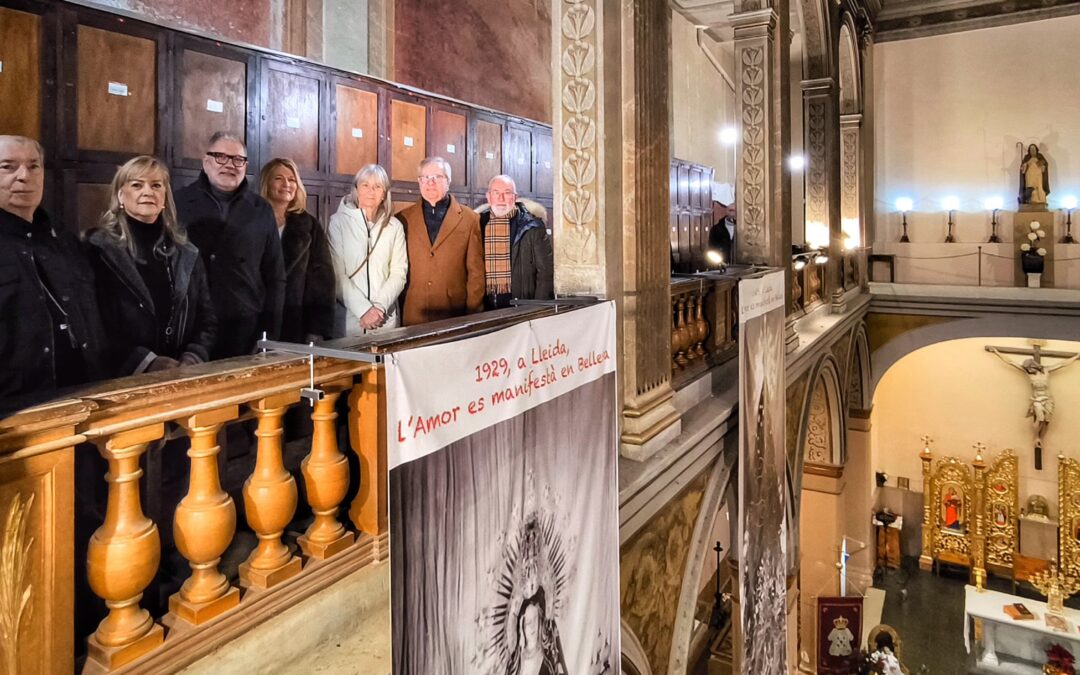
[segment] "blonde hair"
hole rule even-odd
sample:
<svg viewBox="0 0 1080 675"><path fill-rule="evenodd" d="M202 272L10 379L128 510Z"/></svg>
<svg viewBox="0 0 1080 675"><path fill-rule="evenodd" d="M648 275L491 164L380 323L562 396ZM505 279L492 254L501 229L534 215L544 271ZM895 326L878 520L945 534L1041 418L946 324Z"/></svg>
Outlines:
<svg viewBox="0 0 1080 675"><path fill-rule="evenodd" d="M101 216L98 227L126 246L132 257L136 255L135 244L132 237L127 215L120 204L119 191L128 183L156 172L161 175L165 191L164 208L160 216L163 221L164 234L175 244L180 245L187 243L188 239L186 232L177 217L171 186L170 174L166 165L155 157L144 155L129 160L118 169L112 181L108 208Z"/></svg>
<svg viewBox="0 0 1080 675"><path fill-rule="evenodd" d="M307 193L298 168L294 161L288 158L274 158L263 167L260 174L260 195L269 202L270 182L271 174L278 167L288 168L293 174L296 180L297 186L296 194L285 210L290 213L298 213L306 211Z"/></svg>
<svg viewBox="0 0 1080 675"><path fill-rule="evenodd" d="M374 178L384 188L384 197L381 203L377 206L373 224L380 227L386 224L393 213L389 176L383 167L377 164L368 164L361 168L354 178L351 190L347 198L348 204L360 209L358 198L358 185L370 178Z"/></svg>

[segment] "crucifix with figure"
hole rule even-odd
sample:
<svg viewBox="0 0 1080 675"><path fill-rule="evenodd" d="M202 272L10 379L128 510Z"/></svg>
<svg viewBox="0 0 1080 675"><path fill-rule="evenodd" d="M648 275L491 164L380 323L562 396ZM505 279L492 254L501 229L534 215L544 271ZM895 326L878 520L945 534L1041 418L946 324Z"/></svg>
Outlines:
<svg viewBox="0 0 1080 675"><path fill-rule="evenodd" d="M1043 350L1040 344L1035 343L1031 349L986 346L985 350L992 353L1010 366L1024 373L1029 379L1032 390L1027 416L1032 418L1035 429L1036 437L1034 446L1036 470L1042 470L1042 452L1045 433L1054 411L1054 402L1050 392L1049 383L1050 373L1069 365L1080 357L1080 353L1075 353ZM1020 363L1008 358L1004 354L1031 356ZM1051 365L1042 362L1044 358L1058 359L1060 361Z"/></svg>

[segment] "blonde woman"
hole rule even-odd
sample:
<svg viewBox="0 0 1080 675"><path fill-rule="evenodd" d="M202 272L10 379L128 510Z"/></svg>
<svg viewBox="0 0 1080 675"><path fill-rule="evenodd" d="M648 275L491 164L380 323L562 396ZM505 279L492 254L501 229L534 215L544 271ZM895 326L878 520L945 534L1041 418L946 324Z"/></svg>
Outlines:
<svg viewBox="0 0 1080 675"><path fill-rule="evenodd" d="M165 369L207 361L216 337L217 324L208 288L207 275L197 249L189 241L178 221L167 168L159 159L140 155L121 166L112 180L109 206L97 226L86 234L104 326L118 376Z"/></svg>
<svg viewBox="0 0 1080 675"><path fill-rule="evenodd" d="M408 269L407 249L403 227L398 219L393 216L389 177L384 169L376 164L368 164L357 173L350 194L343 199L336 213L331 217L328 234L338 285L338 328L343 328L338 334L354 336L401 325L398 299L405 285Z"/></svg>
<svg viewBox="0 0 1080 675"><path fill-rule="evenodd" d="M260 194L271 205L279 232L286 276L282 322L280 335L282 340L293 342L322 341L332 335L335 306L335 279L326 236L322 226L315 217L306 211L307 193L296 165L290 158L274 158L262 168L260 179Z"/></svg>

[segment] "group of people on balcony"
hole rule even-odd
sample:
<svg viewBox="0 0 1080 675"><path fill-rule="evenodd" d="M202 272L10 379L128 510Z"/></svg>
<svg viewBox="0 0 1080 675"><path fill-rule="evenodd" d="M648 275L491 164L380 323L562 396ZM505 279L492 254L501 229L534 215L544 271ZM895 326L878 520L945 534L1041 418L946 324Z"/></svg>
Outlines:
<svg viewBox="0 0 1080 675"><path fill-rule="evenodd" d="M51 221L42 207L45 151L34 138L0 136L0 409L73 385L253 353L261 334L286 341L305 342L370 333L509 306L512 300L554 298L552 247L542 206L518 197L513 179L502 174L488 182L488 203L475 212L450 195L451 167L442 157L428 157L419 165L420 200L395 215L388 173L376 163L362 167L325 229L307 210L307 195L296 163L276 157L262 168L258 193L248 186L246 146L241 139L219 131L210 138L198 179L173 193L167 166L157 158L139 155L118 168L110 187L109 205L95 226L77 238L72 229Z"/></svg>

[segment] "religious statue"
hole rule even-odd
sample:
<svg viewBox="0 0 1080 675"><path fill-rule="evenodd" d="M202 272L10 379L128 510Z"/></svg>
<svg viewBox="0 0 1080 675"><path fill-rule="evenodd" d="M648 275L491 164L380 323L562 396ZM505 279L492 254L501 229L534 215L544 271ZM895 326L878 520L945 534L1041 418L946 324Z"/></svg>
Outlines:
<svg viewBox="0 0 1080 675"><path fill-rule="evenodd" d="M1001 349L986 345L986 350L991 352L1007 364L1026 374L1032 387L1032 392L1027 416L1032 418L1036 433L1035 447L1036 457L1036 469L1041 469L1042 450L1045 433L1054 411L1054 402L1049 390L1049 377L1051 372L1061 369L1080 358L1080 353L1042 353L1038 345L1032 350ZM1029 353L1033 356L1019 364L1003 356L1001 352L1025 354ZM1050 365L1043 364L1040 357L1044 356L1065 359L1059 363Z"/></svg>
<svg viewBox="0 0 1080 675"><path fill-rule="evenodd" d="M1027 154L1021 162L1019 171L1020 177L1018 202L1022 204L1041 205L1045 206L1050 192L1048 163L1036 144L1030 144L1027 150Z"/></svg>

